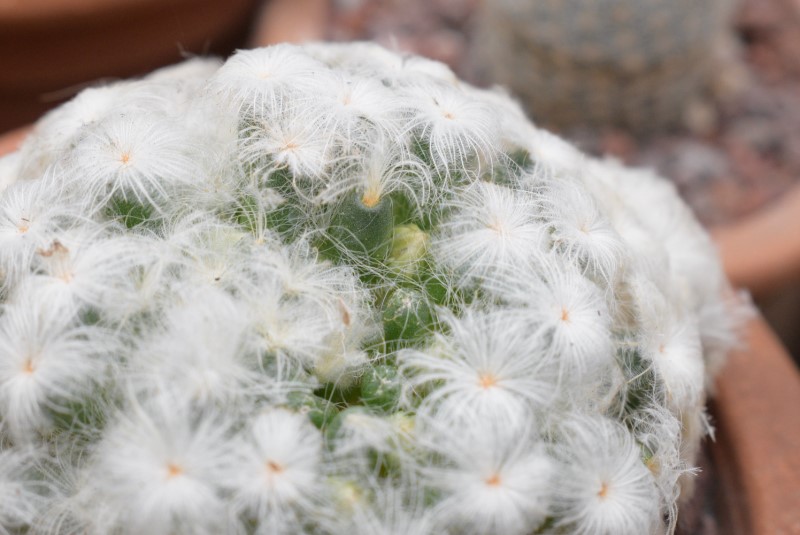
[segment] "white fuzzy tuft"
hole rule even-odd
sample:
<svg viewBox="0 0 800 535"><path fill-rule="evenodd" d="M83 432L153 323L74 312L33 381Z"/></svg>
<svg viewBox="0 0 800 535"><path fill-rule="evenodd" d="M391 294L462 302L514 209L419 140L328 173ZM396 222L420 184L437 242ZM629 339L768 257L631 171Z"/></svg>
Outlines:
<svg viewBox="0 0 800 535"><path fill-rule="evenodd" d="M86 480L79 492L89 522L101 529L123 533L171 534L176 532L204 534L224 532L228 521L221 483L230 476L233 450L230 440L230 425L221 414L195 414L172 396L162 396L141 406L134 400L128 410L112 423L91 457Z"/></svg>
<svg viewBox="0 0 800 535"><path fill-rule="evenodd" d="M431 251L437 262L456 273L460 284L464 285L486 279L499 270L516 272L550 247L545 225L537 218L535 200L526 193L512 190L503 186L484 182L476 182L464 191L458 191L444 204L445 216L438 234L432 242Z"/></svg>
<svg viewBox="0 0 800 535"><path fill-rule="evenodd" d="M34 441L37 432L45 432L50 423L52 411L59 412L70 411L70 404L82 402L107 375L109 364L102 362L101 357L113 357L115 346L103 329L81 325L66 310L44 303L6 305L0 318L0 412L4 429L17 442Z"/></svg>
<svg viewBox="0 0 800 535"><path fill-rule="evenodd" d="M551 402L555 393L553 380L556 372L546 358L544 350L527 314L513 311L485 313L467 310L462 318L447 317L446 321L450 332L447 336L437 336L436 343L427 351L407 351L398 355L402 366L412 376L410 384L419 387L431 384L438 385L423 401L422 411L444 421L467 422L476 417L496 419L518 426L532 411L545 407Z"/></svg>
<svg viewBox="0 0 800 535"><path fill-rule="evenodd" d="M506 303L527 308L540 336L549 341L546 352L549 357L557 360L567 378L584 379L590 374L610 366L613 362L610 315L604 293L592 282L583 277L577 268L565 263L555 256L542 257L540 264L530 264L523 269L508 272L505 277L487 284L487 289Z"/></svg>
<svg viewBox="0 0 800 535"><path fill-rule="evenodd" d="M461 173L477 165L477 160L489 162L494 160L498 151L499 139L499 125L489 106L465 92L453 87L426 84L412 88L411 95L416 106L413 120L409 129L411 134L427 141L427 151L434 165L446 175L451 176L455 168Z"/></svg>
<svg viewBox="0 0 800 535"><path fill-rule="evenodd" d="M555 449L565 464L558 485L560 498L557 507L560 519L558 524L573 533L580 535L634 535L653 532L660 521L656 486L652 475L642 461L640 449L624 427L607 419L581 417L563 424L564 442Z"/></svg>
<svg viewBox="0 0 800 535"><path fill-rule="evenodd" d="M463 423L463 427L446 426L431 422L432 428L426 436L434 453L444 459L443 466L426 468L423 473L429 484L443 492L444 497L434 511L440 526L456 527L459 533L471 534L500 533L512 535L523 535L534 532L545 520L550 510L549 490L553 484L555 464L547 455L529 423L510 427L503 423L489 419L481 418Z"/></svg>
<svg viewBox="0 0 800 535"><path fill-rule="evenodd" d="M98 199L101 205L115 196L142 204L157 207L162 205L167 197L177 188L193 181L196 174L192 156L192 147L182 142L182 133L162 117L142 115L129 116L119 115L102 122L77 144L72 155L70 172L91 197Z"/></svg>
<svg viewBox="0 0 800 535"><path fill-rule="evenodd" d="M589 275L609 286L613 286L624 263L624 244L607 219L601 214L591 196L577 185L564 181L552 184L543 195L544 214L553 229L552 237L555 248L575 265L587 271Z"/></svg>
<svg viewBox="0 0 800 535"><path fill-rule="evenodd" d="M240 459L233 470L226 477L233 491L233 503L236 510L259 525L258 533L292 533L298 523L303 522L303 516L311 514L322 498L326 488L322 472L322 439L317 431L302 414L296 414L280 409L269 409L255 416L247 425L239 449Z"/></svg>

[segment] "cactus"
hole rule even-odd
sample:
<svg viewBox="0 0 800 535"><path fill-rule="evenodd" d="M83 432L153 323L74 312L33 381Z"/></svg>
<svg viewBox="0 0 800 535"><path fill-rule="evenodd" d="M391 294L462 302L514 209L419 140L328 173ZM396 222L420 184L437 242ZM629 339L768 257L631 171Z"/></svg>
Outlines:
<svg viewBox="0 0 800 535"><path fill-rule="evenodd" d="M372 44L315 44L240 51L224 63L196 59L136 81L89 89L43 118L21 149L0 162L0 531L15 533L329 533L642 534L674 529L678 497L707 423L704 413L706 385L734 338L737 310L727 297L725 280L708 237L668 183L649 173L586 157L564 141L529 124L520 108L503 94L463 85L444 65L417 57L401 57Z"/></svg>
<svg viewBox="0 0 800 535"><path fill-rule="evenodd" d="M723 62L731 9L736 0L711 0L704 2L681 0L499 0L485 3L479 18L479 34L474 47L480 69L495 82L506 84L523 100L536 121L559 127L613 125L626 127L639 132L649 132L678 125L689 102L709 85L713 72Z"/></svg>

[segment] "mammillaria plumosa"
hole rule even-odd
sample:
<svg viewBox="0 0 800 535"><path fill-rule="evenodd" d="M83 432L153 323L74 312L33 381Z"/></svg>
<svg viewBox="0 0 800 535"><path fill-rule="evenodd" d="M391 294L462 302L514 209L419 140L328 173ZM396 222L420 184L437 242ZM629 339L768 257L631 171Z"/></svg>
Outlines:
<svg viewBox="0 0 800 535"><path fill-rule="evenodd" d="M709 240L670 185L649 173L586 157L564 141L533 126L509 97L463 84L442 64L365 44L315 44L240 51L224 63L197 59L135 81L86 90L42 119L21 149L0 162L0 533L368 533L405 534L658 533L673 530L680 491L686 492L697 446L709 427L703 412L707 382L733 340L735 315L725 297L726 283Z"/></svg>

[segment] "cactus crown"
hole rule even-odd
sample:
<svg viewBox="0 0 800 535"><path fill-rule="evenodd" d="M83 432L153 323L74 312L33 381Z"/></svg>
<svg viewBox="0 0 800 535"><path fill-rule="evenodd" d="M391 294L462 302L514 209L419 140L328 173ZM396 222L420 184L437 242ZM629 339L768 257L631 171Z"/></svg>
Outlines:
<svg viewBox="0 0 800 535"><path fill-rule="evenodd" d="M0 247L0 524L5 531L116 533L655 533L674 524L677 495L705 426L704 382L730 343L732 321L722 297L725 281L706 237L670 186L648 173L585 157L566 143L532 126L509 97L464 85L444 65L365 44L315 45L243 50L223 64L197 59L139 80L86 91L44 118L19 152L0 160Z"/></svg>

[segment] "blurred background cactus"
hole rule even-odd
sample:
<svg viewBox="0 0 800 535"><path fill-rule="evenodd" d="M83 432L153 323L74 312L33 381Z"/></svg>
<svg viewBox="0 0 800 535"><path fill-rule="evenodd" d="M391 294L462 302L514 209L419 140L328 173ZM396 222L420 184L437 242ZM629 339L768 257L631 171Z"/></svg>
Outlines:
<svg viewBox="0 0 800 535"><path fill-rule="evenodd" d="M489 79L507 86L522 100L536 122L550 126L617 125L640 131L651 131L679 124L692 100L709 87L715 64L724 61L731 39L729 22L734 0L530 0L491 0L484 3L478 19L479 30L472 49Z"/></svg>

